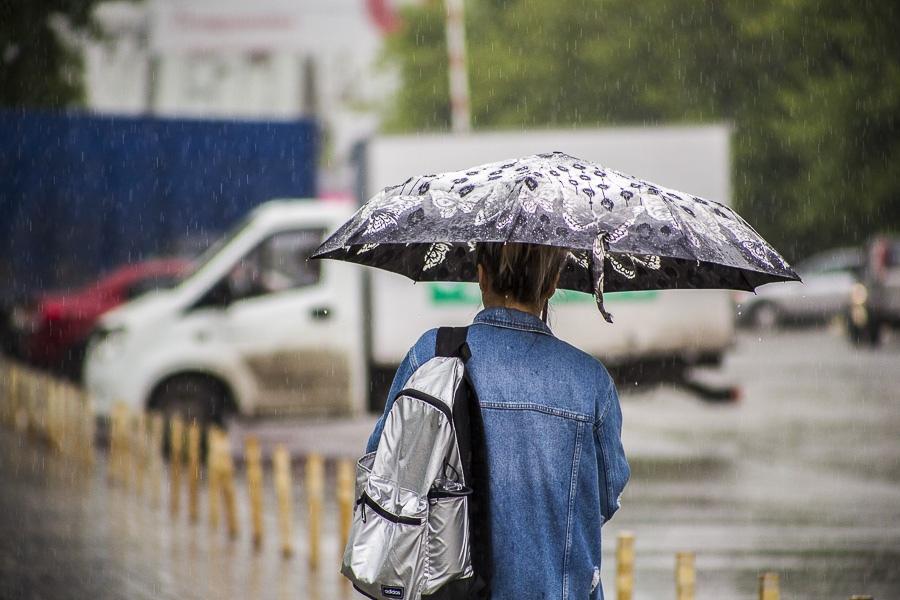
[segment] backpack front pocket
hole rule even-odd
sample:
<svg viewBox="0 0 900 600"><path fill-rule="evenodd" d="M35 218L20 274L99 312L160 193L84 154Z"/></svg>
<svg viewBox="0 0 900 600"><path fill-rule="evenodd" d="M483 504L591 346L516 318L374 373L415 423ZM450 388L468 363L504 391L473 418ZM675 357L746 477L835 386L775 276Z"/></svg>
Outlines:
<svg viewBox="0 0 900 600"><path fill-rule="evenodd" d="M345 551L341 572L353 579L359 590L375 598L387 598L394 597L406 599L418 598L424 582L427 565L423 547L427 534L428 509L426 500L409 491L390 486L387 482L378 482L376 478L371 478L357 502L350 533L350 542Z"/></svg>

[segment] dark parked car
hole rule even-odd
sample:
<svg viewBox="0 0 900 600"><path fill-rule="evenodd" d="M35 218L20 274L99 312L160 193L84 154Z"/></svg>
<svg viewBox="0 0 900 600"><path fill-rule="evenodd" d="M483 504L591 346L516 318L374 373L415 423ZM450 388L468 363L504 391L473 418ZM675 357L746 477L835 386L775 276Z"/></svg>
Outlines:
<svg viewBox="0 0 900 600"><path fill-rule="evenodd" d="M856 343L879 344L885 327L900 327L900 236L880 236L872 241L867 248L866 261L861 279L851 292L851 301L847 316L847 328L850 339Z"/></svg>
<svg viewBox="0 0 900 600"><path fill-rule="evenodd" d="M27 301L16 304L11 309L8 317L14 354L29 363L59 371L74 378L79 377L87 339L98 318L107 311L150 290L171 287L179 281L191 263L182 259L156 259L120 267L96 281L79 289L40 294Z"/></svg>

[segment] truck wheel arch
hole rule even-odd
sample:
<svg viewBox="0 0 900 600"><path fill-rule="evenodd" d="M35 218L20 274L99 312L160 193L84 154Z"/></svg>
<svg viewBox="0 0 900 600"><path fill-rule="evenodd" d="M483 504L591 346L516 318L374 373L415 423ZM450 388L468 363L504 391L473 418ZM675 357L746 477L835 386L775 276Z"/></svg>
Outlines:
<svg viewBox="0 0 900 600"><path fill-rule="evenodd" d="M148 410L153 410L157 408L165 389L167 385L179 380L200 380L204 385L215 387L222 400L222 410L225 415L238 413L238 402L232 386L222 377L212 372L201 370L182 370L169 373L158 379L147 396L145 404Z"/></svg>

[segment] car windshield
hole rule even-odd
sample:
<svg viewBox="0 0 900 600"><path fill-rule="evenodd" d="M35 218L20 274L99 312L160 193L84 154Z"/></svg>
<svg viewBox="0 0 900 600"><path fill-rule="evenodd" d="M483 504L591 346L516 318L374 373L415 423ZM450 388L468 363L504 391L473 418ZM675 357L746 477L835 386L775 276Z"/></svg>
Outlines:
<svg viewBox="0 0 900 600"><path fill-rule="evenodd" d="M186 280L204 268L219 252L224 247L237 237L249 224L251 220L251 215L248 215L240 221L226 234L222 236L193 261L193 262L181 281Z"/></svg>

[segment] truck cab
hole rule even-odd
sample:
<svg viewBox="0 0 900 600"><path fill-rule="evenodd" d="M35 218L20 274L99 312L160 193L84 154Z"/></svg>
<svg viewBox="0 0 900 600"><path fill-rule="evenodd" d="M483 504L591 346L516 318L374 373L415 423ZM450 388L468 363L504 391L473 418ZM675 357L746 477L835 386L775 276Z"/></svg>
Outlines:
<svg viewBox="0 0 900 600"><path fill-rule="evenodd" d="M99 413L107 413L114 402L123 402L134 408L177 412L202 421L220 421L228 412L246 415L286 414L347 415L361 412L365 409L360 271L356 266L333 261L307 261L309 255L355 208L352 203L305 200L275 200L259 206L196 261L186 279L173 289L144 296L105 315L90 338L84 370L85 383Z"/></svg>

